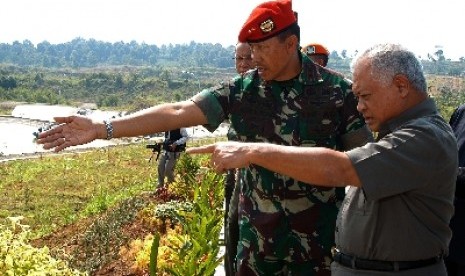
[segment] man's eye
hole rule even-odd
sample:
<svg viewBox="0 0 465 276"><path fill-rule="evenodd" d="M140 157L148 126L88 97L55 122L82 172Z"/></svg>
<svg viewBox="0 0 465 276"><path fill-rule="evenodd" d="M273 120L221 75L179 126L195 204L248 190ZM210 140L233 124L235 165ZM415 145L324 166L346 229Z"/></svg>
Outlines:
<svg viewBox="0 0 465 276"><path fill-rule="evenodd" d="M357 94L359 95L355 95L355 99L358 101L361 99L365 100L371 95L369 94Z"/></svg>

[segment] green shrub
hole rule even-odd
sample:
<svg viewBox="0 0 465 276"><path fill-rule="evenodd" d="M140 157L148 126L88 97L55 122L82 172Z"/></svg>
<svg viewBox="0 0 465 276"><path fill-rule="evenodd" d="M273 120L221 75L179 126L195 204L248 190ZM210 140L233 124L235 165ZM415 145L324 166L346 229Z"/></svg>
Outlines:
<svg viewBox="0 0 465 276"><path fill-rule="evenodd" d="M28 226L20 224L21 217L10 218L11 226L0 225L0 275L55 275L59 276L84 275L88 274L74 269L70 269L65 261L59 260L51 257L48 247L36 248L29 244L30 231Z"/></svg>

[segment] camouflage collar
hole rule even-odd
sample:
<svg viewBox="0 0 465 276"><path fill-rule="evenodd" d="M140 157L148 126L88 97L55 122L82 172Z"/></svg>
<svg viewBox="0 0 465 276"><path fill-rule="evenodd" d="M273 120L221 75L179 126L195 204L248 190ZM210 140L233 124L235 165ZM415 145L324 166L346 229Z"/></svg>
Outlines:
<svg viewBox="0 0 465 276"><path fill-rule="evenodd" d="M323 82L322 76L320 71L322 67L320 67L311 61L310 58L305 55L301 55L302 67L302 68L299 79L304 85L312 85Z"/></svg>
<svg viewBox="0 0 465 276"><path fill-rule="evenodd" d="M302 68L298 78L291 79L289 85L291 86L297 80L304 85L314 85L323 82L321 71L322 67L319 66L314 63L305 55L299 54L301 58ZM286 81L270 81L260 80L261 85L265 86L270 85L274 83L281 85L285 85ZM259 79L258 72L257 70L254 70L255 74L254 75L254 79Z"/></svg>

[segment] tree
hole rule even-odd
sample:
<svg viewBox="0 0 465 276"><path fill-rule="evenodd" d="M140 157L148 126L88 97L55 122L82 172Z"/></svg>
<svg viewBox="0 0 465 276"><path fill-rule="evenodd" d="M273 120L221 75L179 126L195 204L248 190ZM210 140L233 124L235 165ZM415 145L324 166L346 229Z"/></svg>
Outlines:
<svg viewBox="0 0 465 276"><path fill-rule="evenodd" d="M345 50L342 50L341 55L343 59L346 59L347 57L347 50L343 49Z"/></svg>
<svg viewBox="0 0 465 276"><path fill-rule="evenodd" d="M444 55L444 53L442 49L438 49L434 54L437 58L437 61L442 62L446 60L446 59Z"/></svg>
<svg viewBox="0 0 465 276"><path fill-rule="evenodd" d="M3 76L1 77L0 78L0 87L1 87L5 89L12 89L17 87L17 82L15 78L10 76L7 77Z"/></svg>

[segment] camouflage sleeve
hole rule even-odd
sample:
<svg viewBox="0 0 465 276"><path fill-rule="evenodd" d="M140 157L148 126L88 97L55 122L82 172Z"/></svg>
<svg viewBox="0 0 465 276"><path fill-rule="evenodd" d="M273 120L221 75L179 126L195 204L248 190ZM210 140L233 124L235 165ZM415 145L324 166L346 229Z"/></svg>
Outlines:
<svg viewBox="0 0 465 276"><path fill-rule="evenodd" d="M373 134L369 128L365 125L364 126L360 128L349 133L345 134L341 137L342 143L342 150L347 151L352 149L358 147L362 146L369 142L373 142L374 141Z"/></svg>
<svg viewBox="0 0 465 276"><path fill-rule="evenodd" d="M208 122L204 127L209 131L212 132L226 119L228 112L228 108L229 86L224 84L219 85L206 89L196 95L191 100L199 107L206 117Z"/></svg>

